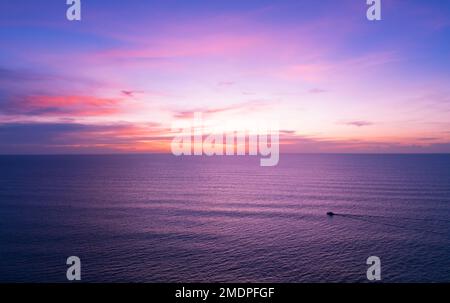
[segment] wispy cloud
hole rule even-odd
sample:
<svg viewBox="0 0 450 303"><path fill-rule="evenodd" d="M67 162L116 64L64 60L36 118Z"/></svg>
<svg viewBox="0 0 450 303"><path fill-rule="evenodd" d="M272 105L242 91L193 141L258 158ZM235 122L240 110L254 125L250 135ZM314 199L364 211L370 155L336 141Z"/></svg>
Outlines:
<svg viewBox="0 0 450 303"><path fill-rule="evenodd" d="M374 123L369 121L359 120L355 120L357 121L353 121L345 122L344 124L349 126L353 126L360 127L370 126L374 125Z"/></svg>
<svg viewBox="0 0 450 303"><path fill-rule="evenodd" d="M398 62L404 59L394 52L391 51L387 52L385 51L381 52L375 51L377 52L371 52L357 56L353 56L346 58L331 61L322 59L317 62L307 63L292 64L285 66L274 74L282 78L290 80L302 80L308 82L319 82L337 75L341 77L351 77L362 71L367 71L369 69L384 66L390 63Z"/></svg>
<svg viewBox="0 0 450 303"><path fill-rule="evenodd" d="M0 110L0 112L8 114L36 116L38 115L45 116L100 116L115 114L120 112L120 106L123 101L122 99L101 98L90 96L26 96L22 97L15 97L5 103Z"/></svg>
<svg viewBox="0 0 450 303"><path fill-rule="evenodd" d="M227 87L235 85L235 82L233 81L220 81L218 84L218 86L225 87Z"/></svg>
<svg viewBox="0 0 450 303"><path fill-rule="evenodd" d="M319 94L326 93L327 91L327 90L319 88L312 88L314 89L310 89L308 92L312 94Z"/></svg>
<svg viewBox="0 0 450 303"><path fill-rule="evenodd" d="M138 125L126 123L108 124L103 125L99 124L61 123L7 123L5 124L0 124L0 153L5 153L21 151L27 153L43 153L50 152L55 153L76 152L101 152L140 151L156 152L169 150L169 143L172 138L169 130L156 123L150 123Z"/></svg>
<svg viewBox="0 0 450 303"><path fill-rule="evenodd" d="M0 67L0 83L8 82L25 81L47 81L56 80L57 78L56 76L52 75L45 74L39 73L32 71L23 69L17 70L19 69L9 69Z"/></svg>
<svg viewBox="0 0 450 303"><path fill-rule="evenodd" d="M242 103L229 105L230 106L218 107L209 107L197 108L185 111L173 111L173 117L179 119L191 119L196 111L206 116L209 116L214 114L227 113L232 113L238 115L245 113L259 111L257 110L262 110L267 107L267 103L262 101L250 101Z"/></svg>

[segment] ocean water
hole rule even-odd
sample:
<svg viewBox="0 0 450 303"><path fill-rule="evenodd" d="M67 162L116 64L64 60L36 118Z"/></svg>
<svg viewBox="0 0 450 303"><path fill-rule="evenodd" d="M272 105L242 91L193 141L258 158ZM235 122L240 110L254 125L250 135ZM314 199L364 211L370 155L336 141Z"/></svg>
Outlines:
<svg viewBox="0 0 450 303"><path fill-rule="evenodd" d="M382 282L450 282L450 155L281 155L278 167L260 167L258 157L189 157L179 158L169 155L111 155L107 156L0 156L0 282L66 282L66 258L75 255L82 259L82 280L86 282L365 282L368 256L381 257ZM339 214L331 218L325 214L329 211Z"/></svg>

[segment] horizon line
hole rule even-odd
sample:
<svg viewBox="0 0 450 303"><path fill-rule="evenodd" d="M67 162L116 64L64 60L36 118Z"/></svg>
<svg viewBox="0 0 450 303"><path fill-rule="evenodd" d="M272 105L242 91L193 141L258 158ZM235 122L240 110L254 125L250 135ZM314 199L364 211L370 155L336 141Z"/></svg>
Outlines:
<svg viewBox="0 0 450 303"><path fill-rule="evenodd" d="M123 152L125 153L119 152L115 153L111 152L112 153L15 153L17 154L9 153L0 153L0 156L110 156L115 155L119 156L134 155L170 155L176 157L205 157L209 158L220 157L260 157L260 155L215 155L211 156L205 155L184 155L176 156L171 153L151 152ZM428 152L424 153L418 152L410 152L408 153L402 152L338 152L280 152L280 155L450 155L450 152Z"/></svg>

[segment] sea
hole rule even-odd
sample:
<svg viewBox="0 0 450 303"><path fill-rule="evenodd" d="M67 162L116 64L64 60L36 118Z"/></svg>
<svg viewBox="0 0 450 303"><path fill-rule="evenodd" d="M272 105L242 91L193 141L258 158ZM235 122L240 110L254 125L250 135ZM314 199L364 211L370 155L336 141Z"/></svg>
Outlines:
<svg viewBox="0 0 450 303"><path fill-rule="evenodd" d="M67 282L67 257L76 256L81 259L81 279L85 282L284 282L288 283L367 282L368 258L374 255L380 259L381 282L450 282L450 155L324 154L282 154L278 166L261 168L258 157L178 157L160 154L134 155L84 155L0 156L0 282Z"/></svg>

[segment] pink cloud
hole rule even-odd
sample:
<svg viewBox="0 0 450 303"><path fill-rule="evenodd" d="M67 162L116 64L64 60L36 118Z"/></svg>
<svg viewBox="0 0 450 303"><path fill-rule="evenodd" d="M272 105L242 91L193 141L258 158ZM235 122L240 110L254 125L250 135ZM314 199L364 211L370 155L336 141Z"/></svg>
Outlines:
<svg viewBox="0 0 450 303"><path fill-rule="evenodd" d="M142 46L132 49L133 48L115 49L98 53L97 57L103 59L155 59L187 57L198 56L206 56L227 55L241 53L247 49L256 47L264 42L262 37L238 35L216 34L216 35L196 37L186 38L168 38L160 40L154 45Z"/></svg>
<svg viewBox="0 0 450 303"><path fill-rule="evenodd" d="M389 63L396 62L402 60L393 52L374 52L357 57L333 61L325 60L314 63L296 64L289 65L276 72L275 74L282 78L292 80L303 80L309 82L317 82L329 78L334 75L345 76L349 76L366 69L385 65Z"/></svg>
<svg viewBox="0 0 450 303"><path fill-rule="evenodd" d="M105 116L119 113L122 100L120 99L104 98L89 96L78 96L72 95L70 96L28 96L20 98L15 98L6 105L3 110L9 113L24 115L34 115L38 116L42 115L47 116Z"/></svg>
<svg viewBox="0 0 450 303"><path fill-rule="evenodd" d="M244 114L250 112L254 112L265 108L269 105L262 101L248 101L250 102L240 103L222 107L208 108L200 108L192 109L184 111L173 111L173 117L180 119L191 119L194 115L195 112L199 112L205 115L210 115L223 113Z"/></svg>
<svg viewBox="0 0 450 303"><path fill-rule="evenodd" d="M369 121L358 120L354 121L351 121L343 123L346 125L359 127L370 126L374 124L375 123L373 123Z"/></svg>

